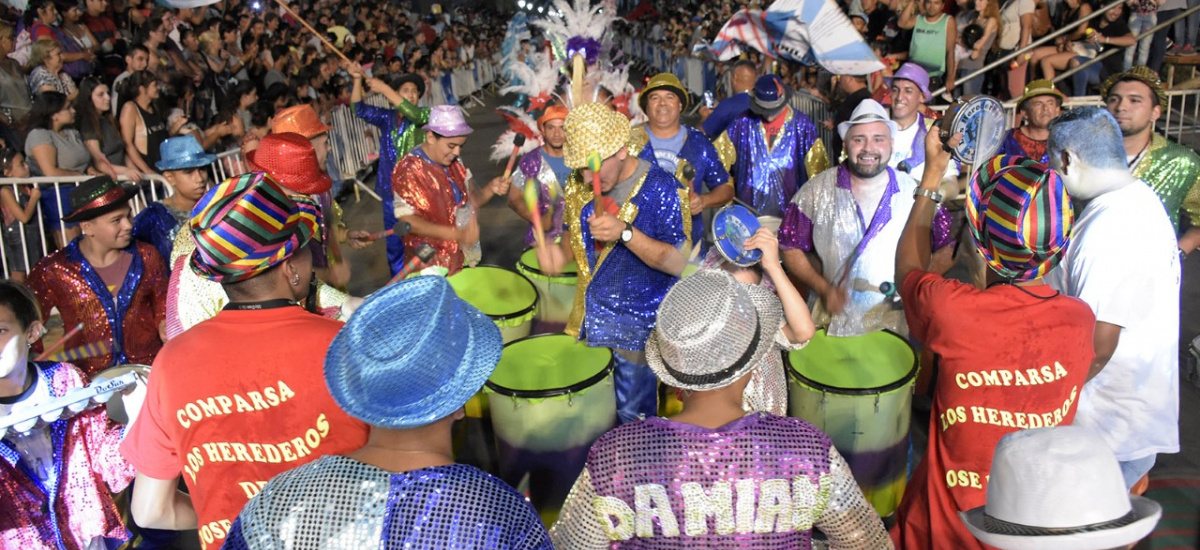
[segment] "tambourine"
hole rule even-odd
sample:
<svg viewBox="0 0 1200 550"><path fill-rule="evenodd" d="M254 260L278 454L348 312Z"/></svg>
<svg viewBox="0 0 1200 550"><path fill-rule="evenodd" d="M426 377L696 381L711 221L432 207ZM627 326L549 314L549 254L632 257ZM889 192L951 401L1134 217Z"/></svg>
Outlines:
<svg viewBox="0 0 1200 550"><path fill-rule="evenodd" d="M731 204L720 209L714 214L712 222L712 229L714 245L718 252L726 261L741 267L749 267L759 262L762 258L762 252L758 250L747 250L744 244L761 226L757 217L746 207L735 204Z"/></svg>
<svg viewBox="0 0 1200 550"><path fill-rule="evenodd" d="M0 418L0 437L5 436L10 429L20 433L26 433L40 426L77 415L84 411L107 403L114 399L119 402L120 392L144 380L144 374L133 369L129 369L122 373L106 378L102 372L91 385L71 389L67 394L39 403L26 405L22 403L15 406L10 413ZM145 365L128 365L124 367L141 367L148 369ZM109 372L122 367L117 367L103 372Z"/></svg>
<svg viewBox="0 0 1200 550"><path fill-rule="evenodd" d="M942 121L941 136L943 142L947 142L952 135L962 133L962 140L957 146L950 149L952 156L961 163L975 165L991 158L1000 146L1005 129L1006 115L1002 104L996 98L981 95L963 103L951 106ZM949 126L944 125L949 120Z"/></svg>

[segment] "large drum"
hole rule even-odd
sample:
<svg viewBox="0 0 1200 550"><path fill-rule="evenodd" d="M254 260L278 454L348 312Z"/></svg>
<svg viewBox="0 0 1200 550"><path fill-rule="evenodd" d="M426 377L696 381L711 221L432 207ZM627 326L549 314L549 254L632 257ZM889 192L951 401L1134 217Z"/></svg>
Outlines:
<svg viewBox="0 0 1200 550"><path fill-rule="evenodd" d="M539 306L536 313L537 322L565 326L573 306L578 272L577 264L572 258L559 275L551 275L541 272L535 249L529 249L522 254L516 266L519 272L533 282L539 294Z"/></svg>
<svg viewBox="0 0 1200 550"><path fill-rule="evenodd" d="M480 266L472 268L465 268L447 279L457 295L490 317L500 329L504 342L507 343L529 335L538 304L538 293L532 282L518 273L495 266Z"/></svg>
<svg viewBox="0 0 1200 550"><path fill-rule="evenodd" d="M891 515L899 505L906 484L912 394L917 365L913 350L903 338L891 332L881 331L855 337L829 337L820 329L805 347L788 354L789 372L789 415L807 420L827 434L847 461L865 496L881 516Z"/></svg>
<svg viewBox="0 0 1200 550"><path fill-rule="evenodd" d="M572 485L582 470L590 445L602 434L617 424L613 353L607 348L590 347L565 333L530 337L506 344L499 365L485 386L497 447L500 478L516 487L528 483L531 501L548 526L554 521Z"/></svg>

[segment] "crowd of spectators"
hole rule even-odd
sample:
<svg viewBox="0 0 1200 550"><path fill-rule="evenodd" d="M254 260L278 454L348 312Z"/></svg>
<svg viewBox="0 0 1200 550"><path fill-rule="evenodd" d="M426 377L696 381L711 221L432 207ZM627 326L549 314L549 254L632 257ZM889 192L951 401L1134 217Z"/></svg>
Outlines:
<svg viewBox="0 0 1200 550"><path fill-rule="evenodd" d="M498 53L507 19L485 9L415 12L409 3L308 1L295 6L300 16L341 51L339 56L285 11L269 1L224 0L205 7L171 9L147 0L31 0L22 12L6 6L0 15L0 147L19 153L31 176L109 175L133 181L158 172L159 145L170 136L193 135L210 154L241 148L249 151L269 130L274 113L293 105L310 104L327 123L333 108L349 104L352 81L343 68L342 55L367 68L376 79L415 73L428 82L444 78L438 93L450 88L449 71ZM79 232L71 223L60 231L59 222L71 185L55 191L17 190L11 201L3 200L4 224L16 228L15 220L30 221L23 205L40 201L45 237L51 249L62 246ZM40 240L27 240L31 260L41 255ZM455 102L452 92L444 97L426 97L424 103ZM22 174L6 163L5 176ZM10 272L20 267L14 259L8 262ZM13 251L22 248L14 237Z"/></svg>

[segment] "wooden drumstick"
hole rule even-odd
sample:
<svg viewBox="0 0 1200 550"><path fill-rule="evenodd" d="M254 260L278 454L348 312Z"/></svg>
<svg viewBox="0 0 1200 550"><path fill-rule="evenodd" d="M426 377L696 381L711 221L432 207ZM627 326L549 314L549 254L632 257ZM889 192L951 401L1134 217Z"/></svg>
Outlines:
<svg viewBox="0 0 1200 550"><path fill-rule="evenodd" d="M35 362L43 361L62 348L66 344L68 340L82 331L84 327L84 323L80 323L71 330L65 334L56 343L34 359Z"/></svg>
<svg viewBox="0 0 1200 550"><path fill-rule="evenodd" d="M317 31L306 21L285 4L282 0L274 0L277 4L321 41L329 49L348 63L354 63L333 45L330 41Z"/></svg>
<svg viewBox="0 0 1200 550"><path fill-rule="evenodd" d="M539 250L543 249L545 245L542 225L542 221L539 203L539 192L537 180L531 178L526 180L525 186L523 192L524 201L531 214L533 229L536 245Z"/></svg>

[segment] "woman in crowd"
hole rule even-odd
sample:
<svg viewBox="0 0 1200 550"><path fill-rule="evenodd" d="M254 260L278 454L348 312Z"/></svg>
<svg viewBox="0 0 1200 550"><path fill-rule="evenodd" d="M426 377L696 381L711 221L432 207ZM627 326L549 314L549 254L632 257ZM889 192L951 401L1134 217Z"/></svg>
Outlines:
<svg viewBox="0 0 1200 550"><path fill-rule="evenodd" d="M3 136L9 145L20 142L12 129L26 126L31 106L28 85L20 64L8 55L14 52L16 36L14 28L6 22L0 21L0 123L8 129Z"/></svg>
<svg viewBox="0 0 1200 550"><path fill-rule="evenodd" d="M1112 48L1124 49L1133 46L1136 42L1136 38L1130 30L1123 5L1118 4L1098 18L1094 27L1095 31L1086 37L1086 41L1091 43L1087 46L1099 52ZM1072 76L1073 90L1075 96L1088 95L1090 85L1098 85L1109 75L1122 72L1124 61L1123 50L1107 57L1100 62L1086 67ZM1075 67L1088 60L1088 57L1076 56L1068 66Z"/></svg>
<svg viewBox="0 0 1200 550"><path fill-rule="evenodd" d="M1041 70L1042 78L1053 79L1057 71L1066 69L1076 57L1093 58L1098 52L1094 43L1085 40L1090 30L1089 22L1083 22L1071 32L1056 38L1053 46L1044 46L1034 49L1030 63L1033 67ZM1093 13L1093 6L1085 0L1065 0L1053 20L1053 27L1057 29L1065 28L1069 25Z"/></svg>
<svg viewBox="0 0 1200 550"><path fill-rule="evenodd" d="M157 79L147 71L138 71L129 76L123 83L124 87L119 94L123 98L131 98L121 107L120 118L120 127L128 164L143 174L156 174L152 167L159 159L158 146L171 135L167 125L166 113L160 113L154 104L159 97L160 86Z"/></svg>
<svg viewBox="0 0 1200 550"><path fill-rule="evenodd" d="M62 17L61 23L55 29L55 38L63 52L64 64L63 71L70 75L73 79L78 80L92 74L95 68L96 55L99 50L99 44L95 37L81 20L85 12L80 4L73 3L68 0L61 0L58 10Z"/></svg>
<svg viewBox="0 0 1200 550"><path fill-rule="evenodd" d="M53 39L38 39L31 47L28 65L31 69L28 78L29 90L31 94L37 94L41 92L57 92L63 94L69 100L73 100L78 91L74 80L62 70L64 61L61 49Z"/></svg>
<svg viewBox="0 0 1200 550"><path fill-rule="evenodd" d="M84 144L80 132L71 126L75 121L75 109L67 100L66 96L57 92L43 92L34 97L31 119L31 129L25 141L25 152L33 175L54 177L83 175L97 173L91 166L91 156ZM40 198L44 221L51 231L58 246L62 246L79 234L78 227L72 223L60 222L63 216L70 212L69 193L75 188L74 184L58 185L57 190L49 190Z"/></svg>
<svg viewBox="0 0 1200 550"><path fill-rule="evenodd" d="M9 279L18 282L24 282L29 266L42 257L42 242L40 230L34 219L41 194L36 185L19 184L14 186L6 185L0 187L0 209L3 213L5 265ZM29 178L30 172L25 157L21 152L13 149L2 149L0 153L0 175L6 178Z"/></svg>
<svg viewBox="0 0 1200 550"><path fill-rule="evenodd" d="M92 158L92 163L99 171L117 179L123 177L130 181L139 181L142 175L137 169L127 165L125 147L115 119L111 111L111 99L108 86L95 77L87 77L81 83L80 92L74 103L76 114L76 125Z"/></svg>
<svg viewBox="0 0 1200 550"><path fill-rule="evenodd" d="M35 42L42 39L56 40L53 26L58 18L58 11L53 0L30 0L27 5L23 17L24 28L29 32L30 39Z"/></svg>
<svg viewBox="0 0 1200 550"><path fill-rule="evenodd" d="M1001 29L1001 19L997 0L969 0L973 5L973 9L960 13L961 28L959 34L959 41L963 48L961 57L958 62L958 76L963 77L982 68ZM976 95L981 93L985 77L981 76L962 84L962 92L967 95ZM973 25L978 26L980 33L972 45L962 42L965 29Z"/></svg>
<svg viewBox="0 0 1200 550"><path fill-rule="evenodd" d="M256 149L260 140L268 134L269 134L275 112L275 108L270 102L263 100L254 103L249 109L250 117L250 121L245 132L242 137L241 143L243 154Z"/></svg>

